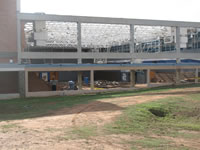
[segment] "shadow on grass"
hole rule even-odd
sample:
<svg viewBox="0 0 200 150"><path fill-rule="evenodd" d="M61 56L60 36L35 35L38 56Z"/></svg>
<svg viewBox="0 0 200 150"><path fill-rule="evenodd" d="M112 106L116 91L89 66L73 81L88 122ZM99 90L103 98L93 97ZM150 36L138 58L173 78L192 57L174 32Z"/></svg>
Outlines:
<svg viewBox="0 0 200 150"><path fill-rule="evenodd" d="M190 85L168 86L143 89L136 90L132 90L121 92L117 92L86 95L67 96L59 97L32 98L20 99L6 100L0 101L0 121L13 120L32 118L48 116L57 115L71 114L76 113L81 113L77 111L80 111L82 112L91 111L112 111L124 109L113 104L109 103L109 100L107 103L99 102L94 102L88 105L83 105L78 109L73 111L72 107L76 105L82 104L86 104L100 99L107 99L119 97L135 96L142 95L154 95L167 90L180 88L184 89L185 88L200 87L200 84L192 84ZM100 107L95 107L92 109L90 108L97 104ZM56 114L57 110L59 112L60 110L60 113ZM63 112L62 109L67 109Z"/></svg>

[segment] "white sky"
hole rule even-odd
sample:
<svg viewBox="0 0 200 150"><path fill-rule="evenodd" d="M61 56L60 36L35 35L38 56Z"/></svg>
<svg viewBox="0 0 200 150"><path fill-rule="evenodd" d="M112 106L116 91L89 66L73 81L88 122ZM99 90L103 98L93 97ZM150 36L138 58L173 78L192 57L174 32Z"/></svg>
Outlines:
<svg viewBox="0 0 200 150"><path fill-rule="evenodd" d="M82 16L91 16L110 17L122 18L145 19L149 19L168 20L187 21L191 21L200 22L200 0L21 0L21 12L28 12L32 13L37 12L44 12L47 14L75 15Z"/></svg>

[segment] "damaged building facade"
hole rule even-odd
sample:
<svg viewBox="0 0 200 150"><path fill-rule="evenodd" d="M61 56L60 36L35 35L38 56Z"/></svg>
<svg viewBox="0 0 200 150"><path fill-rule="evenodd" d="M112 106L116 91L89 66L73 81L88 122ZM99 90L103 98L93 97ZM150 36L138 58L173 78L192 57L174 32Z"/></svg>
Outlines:
<svg viewBox="0 0 200 150"><path fill-rule="evenodd" d="M49 15L41 13L20 13L20 0L0 0L0 82L1 86L0 91L0 95L1 99L8 98L38 96L63 95L71 94L95 92L122 87L129 88L134 87L136 83L146 83L149 87L151 83L163 83L198 82L200 63L200 23L196 22L165 21L155 20L126 19L116 18L90 17L75 16ZM74 81L78 89L74 91L69 91L68 81ZM57 80L57 91L51 91L51 80Z"/></svg>

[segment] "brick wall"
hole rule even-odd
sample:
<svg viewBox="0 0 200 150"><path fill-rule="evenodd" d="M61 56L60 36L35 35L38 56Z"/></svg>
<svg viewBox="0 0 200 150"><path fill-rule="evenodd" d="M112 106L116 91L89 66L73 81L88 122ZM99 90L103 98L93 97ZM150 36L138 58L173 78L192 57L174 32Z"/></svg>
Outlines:
<svg viewBox="0 0 200 150"><path fill-rule="evenodd" d="M5 94L14 93L18 93L18 72L0 72L0 94Z"/></svg>
<svg viewBox="0 0 200 150"><path fill-rule="evenodd" d="M0 53L3 52L17 52L17 25L16 8L16 0L0 0ZM11 58L4 58L4 60L2 61L0 60L0 62L6 62L9 63L9 59L14 59L16 63L16 56L15 58L9 57Z"/></svg>

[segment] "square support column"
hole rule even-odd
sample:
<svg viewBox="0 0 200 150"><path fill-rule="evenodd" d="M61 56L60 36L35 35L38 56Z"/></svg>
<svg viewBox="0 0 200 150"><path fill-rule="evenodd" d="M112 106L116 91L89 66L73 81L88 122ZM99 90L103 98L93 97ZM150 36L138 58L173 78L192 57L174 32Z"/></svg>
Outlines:
<svg viewBox="0 0 200 150"><path fill-rule="evenodd" d="M150 87L150 81L151 83L150 78L150 69L147 69L147 87Z"/></svg>
<svg viewBox="0 0 200 150"><path fill-rule="evenodd" d="M176 59L177 63L180 63L180 27L176 27L176 56L177 58Z"/></svg>
<svg viewBox="0 0 200 150"><path fill-rule="evenodd" d="M78 72L78 90L82 90L82 72Z"/></svg>
<svg viewBox="0 0 200 150"><path fill-rule="evenodd" d="M90 73L90 84L91 90L94 90L94 70L91 70Z"/></svg>
<svg viewBox="0 0 200 150"><path fill-rule="evenodd" d="M134 70L130 70L130 87L135 87L135 71Z"/></svg>
<svg viewBox="0 0 200 150"><path fill-rule="evenodd" d="M28 72L26 71L19 71L18 76L19 82L18 80L19 85L18 83L19 87L19 93L21 98L25 98L27 96L28 92Z"/></svg>
<svg viewBox="0 0 200 150"><path fill-rule="evenodd" d="M21 22L18 17L17 15L17 55L18 53L17 60L18 64L21 64L22 51L21 42Z"/></svg>
<svg viewBox="0 0 200 150"><path fill-rule="evenodd" d="M131 60L131 64L133 64L135 59L134 56L134 26L132 23L130 26L130 48Z"/></svg>
<svg viewBox="0 0 200 150"><path fill-rule="evenodd" d="M79 22L77 22L77 52L79 57L81 57L82 50L82 46L81 35L81 23ZM81 64L82 63L82 59L80 58L78 58L78 64Z"/></svg>
<svg viewBox="0 0 200 150"><path fill-rule="evenodd" d="M198 73L199 75L199 69L197 67L195 70L195 83L198 83L199 79L198 80L199 76Z"/></svg>
<svg viewBox="0 0 200 150"><path fill-rule="evenodd" d="M21 10L21 0L17 0L17 4L16 9L19 14Z"/></svg>
<svg viewBox="0 0 200 150"><path fill-rule="evenodd" d="M176 69L176 84L180 84L180 82L181 70L180 69Z"/></svg>

